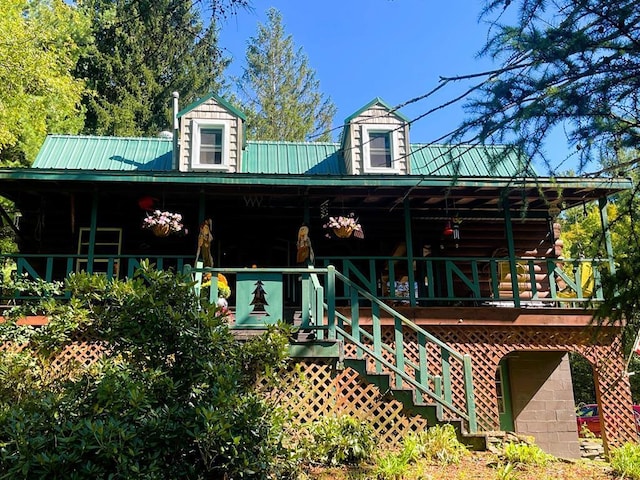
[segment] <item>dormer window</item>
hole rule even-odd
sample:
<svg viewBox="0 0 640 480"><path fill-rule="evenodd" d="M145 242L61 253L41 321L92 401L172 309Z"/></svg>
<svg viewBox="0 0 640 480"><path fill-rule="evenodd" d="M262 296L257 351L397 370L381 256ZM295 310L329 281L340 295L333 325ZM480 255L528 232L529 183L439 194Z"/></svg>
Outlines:
<svg viewBox="0 0 640 480"><path fill-rule="evenodd" d="M391 133L383 131L369 131L369 142L370 166L373 168L391 168L392 164L391 141Z"/></svg>
<svg viewBox="0 0 640 480"><path fill-rule="evenodd" d="M200 153L199 162L203 165L222 165L222 150L223 141L222 143L223 128L211 128L207 127L200 130Z"/></svg>
<svg viewBox="0 0 640 480"><path fill-rule="evenodd" d="M380 125L373 124L369 125L362 125L362 151L364 172L373 173L394 173L398 171L396 163L398 156L398 150L397 125Z"/></svg>
<svg viewBox="0 0 640 480"><path fill-rule="evenodd" d="M212 120L194 119L192 122L192 142L191 163L192 169L227 170L229 167L230 132L231 124L228 120Z"/></svg>

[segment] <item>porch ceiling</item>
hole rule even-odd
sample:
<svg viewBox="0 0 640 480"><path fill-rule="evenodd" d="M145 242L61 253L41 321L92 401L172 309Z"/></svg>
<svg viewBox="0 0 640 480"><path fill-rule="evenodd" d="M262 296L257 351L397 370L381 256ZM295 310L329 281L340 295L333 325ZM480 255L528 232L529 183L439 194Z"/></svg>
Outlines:
<svg viewBox="0 0 640 480"><path fill-rule="evenodd" d="M593 179L564 178L560 179L517 180L505 178L461 178L457 179L417 176L319 176L228 174L205 175L194 173L150 173L143 175L132 172L96 172L57 170L38 171L26 170L0 170L0 194L14 201L29 194L38 196L47 192L74 192L107 191L113 194L129 194L133 191L152 191L179 197L198 197L201 193L208 197L238 197L261 196L269 199L269 204L276 207L301 206L304 198L314 207L327 200L341 203L344 207L362 210L389 210L402 209L403 200L409 199L412 211L422 212L426 215L440 213L448 209L472 216L499 215L501 197L507 196L512 210L534 216L547 215L550 204L565 209L604 197L632 187L631 181L623 178Z"/></svg>

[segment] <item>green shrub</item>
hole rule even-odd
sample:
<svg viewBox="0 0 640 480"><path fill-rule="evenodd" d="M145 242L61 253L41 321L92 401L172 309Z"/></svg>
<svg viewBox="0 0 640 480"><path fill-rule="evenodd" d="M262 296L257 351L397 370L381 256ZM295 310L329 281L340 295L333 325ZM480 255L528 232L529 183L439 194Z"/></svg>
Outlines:
<svg viewBox="0 0 640 480"><path fill-rule="evenodd" d="M547 454L536 445L522 442L517 443L513 442L509 442L504 447L502 455L506 462L515 465L528 465L543 466L548 464L553 458L551 455Z"/></svg>
<svg viewBox="0 0 640 480"><path fill-rule="evenodd" d="M35 328L8 322L0 326L0 343L9 340L23 344L22 353L3 356L0 371L0 477L64 479L123 478L149 479L260 478L284 474L291 465L288 453L283 447L278 411L255 393L255 378L267 371L274 372L286 361L286 337L275 330L246 343L237 342L228 330L225 317L217 309L200 310L189 279L169 272L156 271L145 263L132 279L121 281L83 274L73 275L66 284L72 300L64 303L51 299L36 306L51 318L47 326ZM50 363L71 341L86 337L109 347L102 359L91 366L73 365L67 370L53 375Z"/></svg>
<svg viewBox="0 0 640 480"><path fill-rule="evenodd" d="M402 454L409 462L414 462L422 458L437 462L442 465L457 463L468 453L467 448L459 442L455 430L452 425L448 424L434 426L425 431L408 435L404 440Z"/></svg>
<svg viewBox="0 0 640 480"><path fill-rule="evenodd" d="M633 480L640 480L640 445L633 443L626 443L621 447L614 449L612 449L610 463L615 474L623 478Z"/></svg>
<svg viewBox="0 0 640 480"><path fill-rule="evenodd" d="M369 423L351 417L347 415L340 416L329 416L312 423L308 427L309 439L304 446L305 454L310 461L332 466L338 465L357 464L372 458L376 444L373 429Z"/></svg>
<svg viewBox="0 0 640 480"><path fill-rule="evenodd" d="M386 452L377 458L375 472L375 478L382 480L399 480L405 478L410 467L410 464L407 458L401 452L397 453L393 452Z"/></svg>

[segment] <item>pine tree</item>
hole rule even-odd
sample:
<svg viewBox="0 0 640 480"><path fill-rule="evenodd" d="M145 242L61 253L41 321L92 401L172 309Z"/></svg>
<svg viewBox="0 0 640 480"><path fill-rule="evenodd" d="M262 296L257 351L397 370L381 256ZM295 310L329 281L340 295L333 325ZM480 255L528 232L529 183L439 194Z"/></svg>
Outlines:
<svg viewBox="0 0 640 480"><path fill-rule="evenodd" d="M301 141L310 140L327 141L331 139L331 125L336 109L333 103L319 91L319 82L316 78L314 70L309 67L308 59L301 49L296 49L291 35L285 35L281 14L272 7L267 13L267 25L259 24L256 36L250 38L246 54L247 65L241 78L238 83L242 103L247 115L248 136L253 139L266 140Z"/></svg>
<svg viewBox="0 0 640 480"><path fill-rule="evenodd" d="M93 94L84 98L87 109L86 132L94 134L127 135L154 135L171 125L171 93L178 90L184 104L213 91L218 92L224 85L222 74L229 62L222 56L217 44L217 31L214 23L205 28L198 12L189 0L89 0L82 5L92 18L92 25L96 49L83 57L76 75L88 78Z"/></svg>
<svg viewBox="0 0 640 480"><path fill-rule="evenodd" d="M566 158L558 158L558 153L546 150L545 140L552 134L564 132L569 145L573 147L572 161L578 160L577 170L580 174L598 162L605 162L608 169L599 173L618 173L621 169L615 153L640 147L640 0L623 0L612 2L608 0L486 0L482 18L490 23L489 38L481 53L497 62L499 67L490 71L441 79L443 83L470 82L468 108L470 116L451 138L457 141L515 143L533 158L543 161L551 173L567 168ZM637 165L639 161L637 156L632 163L623 165L624 169ZM516 18L511 24L504 19Z"/></svg>

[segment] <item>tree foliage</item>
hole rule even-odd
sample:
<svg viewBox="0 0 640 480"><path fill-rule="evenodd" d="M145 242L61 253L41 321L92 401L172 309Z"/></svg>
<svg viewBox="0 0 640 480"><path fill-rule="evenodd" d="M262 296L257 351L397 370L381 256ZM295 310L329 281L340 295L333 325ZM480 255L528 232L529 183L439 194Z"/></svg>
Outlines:
<svg viewBox="0 0 640 480"><path fill-rule="evenodd" d="M218 47L216 25L213 21L206 27L194 3L187 0L162 0L150 2L145 0L89 0L81 4L91 19L95 43L94 49L82 57L76 75L88 78L91 93L83 99L87 109L86 133L127 136L144 134L153 135L171 126L171 100L173 91L178 91L184 102L188 103L212 91L219 91L224 85L223 72L228 63Z"/></svg>
<svg viewBox="0 0 640 480"><path fill-rule="evenodd" d="M467 89L448 103L466 100L468 118L447 138L454 141L510 143L525 152L530 161L542 161L551 175L576 165L577 173L598 176L631 175L638 165L640 146L640 1L574 0L485 0L481 17L490 24L487 42L480 53L494 60L499 67L486 72L443 78L437 88L422 97L426 97L452 83L466 82ZM638 191L616 198L616 227L621 229L614 275L603 270L604 295L607 300L598 311L598 322L625 321L624 342L628 352L640 325L640 241L640 233L637 229ZM547 150L547 139L561 133L573 149L568 158L557 158L557 152ZM586 237L580 241L584 251L603 254L603 236L597 235L589 246Z"/></svg>
<svg viewBox="0 0 640 480"><path fill-rule="evenodd" d="M250 38L246 53L247 65L241 78L238 82L242 104L247 113L247 122L248 136L253 139L264 140L302 141L311 139L319 141L329 141L331 125L336 109L331 100L319 91L319 82L316 78L314 70L309 67L308 59L301 49L296 49L291 35L286 35L282 21L282 15L272 7L267 13L267 23L258 25L257 35Z"/></svg>
<svg viewBox="0 0 640 480"><path fill-rule="evenodd" d="M0 164L11 167L31 164L47 133L77 133L83 126L83 111L80 101L84 88L84 81L71 74L85 45L89 41L87 21L75 8L61 0L0 0L0 103Z"/></svg>
<svg viewBox="0 0 640 480"><path fill-rule="evenodd" d="M281 444L282 429L278 427L276 409L255 392L256 376L281 368L286 356L287 337L271 332L245 343L237 342L226 327L226 319L217 309L199 309L189 279L153 269L145 264L133 279L123 281L77 273L67 281L72 300L62 303L52 298L13 312L13 318L35 310L51 318L48 324L37 329L12 322L0 324L0 343L10 342L23 348L0 351L0 478L138 478L143 479L268 478L288 465ZM107 346L102 360L89 366L64 360L67 347L77 340Z"/></svg>
<svg viewBox="0 0 640 480"><path fill-rule="evenodd" d="M481 53L497 62L500 68L490 71L442 79L442 85L452 82L474 81L460 98L471 98L466 105L471 116L452 134L451 139L487 142L514 143L526 151L530 157L543 160L551 173L567 167L564 159L557 159L557 152L545 151L545 140L556 131L563 131L574 150L572 161L576 161L581 174L591 162L616 157L611 153L640 146L639 120L640 52L640 2L636 0L607 1L602 0L487 0L481 17L490 23L488 40ZM619 165L610 168L617 174Z"/></svg>

